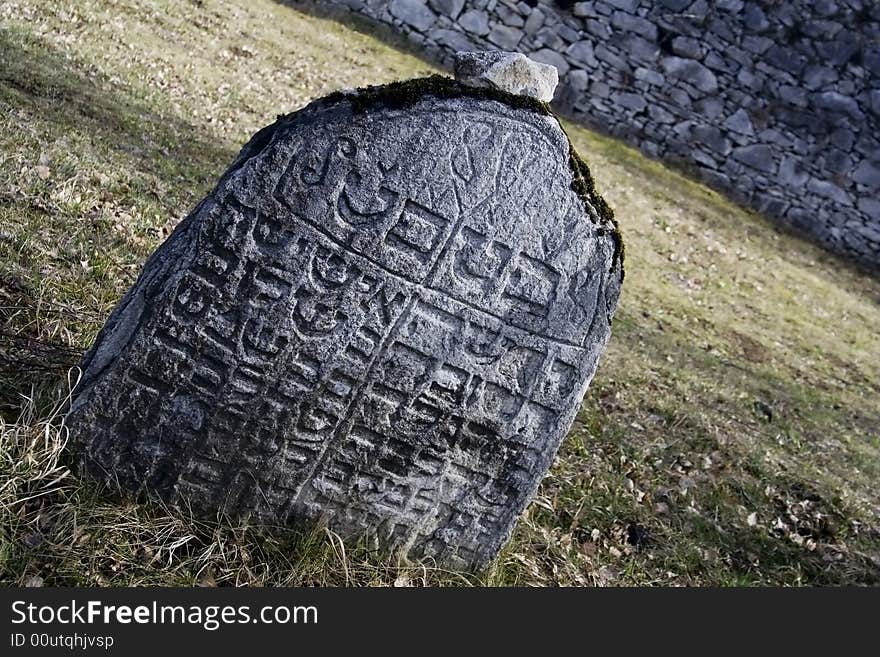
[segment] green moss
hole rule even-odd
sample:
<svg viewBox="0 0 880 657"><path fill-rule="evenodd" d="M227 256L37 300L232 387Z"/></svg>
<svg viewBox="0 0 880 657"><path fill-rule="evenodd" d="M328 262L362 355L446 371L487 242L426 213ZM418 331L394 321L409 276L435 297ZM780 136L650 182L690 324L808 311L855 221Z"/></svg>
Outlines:
<svg viewBox="0 0 880 657"><path fill-rule="evenodd" d="M517 109L532 111L545 116L555 116L549 104L530 97L512 94L494 88L477 88L465 85L451 78L439 74L426 77L361 88L356 93L346 92L335 92L322 99L321 104L334 104L338 102L349 102L356 113L378 108L403 109L413 105L427 96L443 99L469 97L484 100L495 100ZM570 146L569 164L573 174L571 186L572 190L598 213L600 226L598 235L610 234L616 245L611 269L619 265L622 280L624 276L624 243L613 210L596 189L594 180L587 164L576 151L567 133L565 134Z"/></svg>

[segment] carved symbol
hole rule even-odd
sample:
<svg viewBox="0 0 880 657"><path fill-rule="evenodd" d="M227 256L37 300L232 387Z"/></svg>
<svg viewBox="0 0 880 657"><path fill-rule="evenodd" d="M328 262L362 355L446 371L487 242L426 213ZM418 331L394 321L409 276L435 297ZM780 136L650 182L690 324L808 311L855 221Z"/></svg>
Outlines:
<svg viewBox="0 0 880 657"><path fill-rule="evenodd" d="M571 277L567 291L567 295L574 303L576 308L585 315L590 316L596 311L598 296L599 286L595 285L596 279L595 272L588 270L581 270Z"/></svg>
<svg viewBox="0 0 880 657"><path fill-rule="evenodd" d="M339 289L350 283L360 273L357 267L347 262L344 258L324 247L319 247L311 259L309 270L310 275L309 280L316 289L330 290Z"/></svg>
<svg viewBox="0 0 880 657"><path fill-rule="evenodd" d="M178 287L174 297L173 310L174 317L183 322L191 324L205 315L210 305L209 300L214 292L213 286L208 282L191 274L183 279Z"/></svg>
<svg viewBox="0 0 880 657"><path fill-rule="evenodd" d="M461 279L477 282L487 291L491 288L496 279L500 278L501 274L511 258L512 249L501 242L489 238L466 226L462 228L461 237L465 242L454 256L453 270L457 277Z"/></svg>
<svg viewBox="0 0 880 657"><path fill-rule="evenodd" d="M578 372L576 367L559 359L554 361L545 381L543 382L544 394L553 404L558 405L565 401L569 395L573 393L578 382Z"/></svg>
<svg viewBox="0 0 880 657"><path fill-rule="evenodd" d="M253 305L258 306L266 305L287 298L292 288L292 283L283 277L289 273L276 267L259 266L253 274L253 290L250 294Z"/></svg>
<svg viewBox="0 0 880 657"><path fill-rule="evenodd" d="M320 337L328 335L341 323L347 319L346 315L337 308L324 302L321 296L301 287L294 295L297 301L292 313L292 320L298 332L307 337Z"/></svg>
<svg viewBox="0 0 880 657"><path fill-rule="evenodd" d="M521 253L503 295L511 301L513 305L529 314L544 318L549 314L549 304L553 299L561 275L545 263Z"/></svg>
<svg viewBox="0 0 880 657"><path fill-rule="evenodd" d="M320 164L316 164L317 155L311 153L308 163L303 167L300 175L300 179L304 185L312 187L324 184L329 169L335 155L339 153L348 158L353 157L356 153L357 148L355 142L349 138L343 137L336 142L335 147L328 152Z"/></svg>
<svg viewBox="0 0 880 657"><path fill-rule="evenodd" d="M498 360L505 353L510 341L500 330L495 330L474 324L470 324L466 327L464 346L466 351L479 359L478 363L482 365L488 365Z"/></svg>
<svg viewBox="0 0 880 657"><path fill-rule="evenodd" d="M243 335L243 345L245 353L249 356L260 358L270 358L278 354L288 344L288 339L276 325L258 318L251 318L245 323Z"/></svg>
<svg viewBox="0 0 880 657"><path fill-rule="evenodd" d="M493 127L487 123L477 122L465 129L462 139L462 143L452 152L451 162L454 173L466 182L470 182L476 174L473 158L474 147L488 140L494 133Z"/></svg>
<svg viewBox="0 0 880 657"><path fill-rule="evenodd" d="M295 432L297 441L310 442L324 442L339 421L340 420L329 413L314 407L304 407L301 412L298 419Z"/></svg>
<svg viewBox="0 0 880 657"><path fill-rule="evenodd" d="M346 180L337 200L337 211L342 220L353 227L360 228L381 225L399 212L399 194L384 186L380 186L377 193L384 205L378 208L366 208L358 209L353 198L357 193L349 190L363 185L363 177L359 173L352 171L347 175ZM359 195L364 195L362 190Z"/></svg>
<svg viewBox="0 0 880 657"><path fill-rule="evenodd" d="M412 201L407 200L399 217L386 235L386 243L411 254L423 263L428 261L442 240L444 228L449 224L449 220Z"/></svg>

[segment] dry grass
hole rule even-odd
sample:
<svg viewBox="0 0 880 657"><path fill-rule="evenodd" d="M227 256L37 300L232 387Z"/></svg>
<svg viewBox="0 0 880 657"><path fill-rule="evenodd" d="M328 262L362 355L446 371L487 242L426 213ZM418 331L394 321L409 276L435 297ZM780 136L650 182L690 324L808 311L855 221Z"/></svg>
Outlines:
<svg viewBox="0 0 880 657"><path fill-rule="evenodd" d="M612 341L576 424L511 543L488 572L467 578L420 565L390 564L360 546L345 546L322 530L309 535L263 531L222 517L208 523L117 496L66 472L57 410L68 390L68 372L149 254L210 187L249 135L279 114L335 89L421 75L431 67L348 27L265 0L243 3L112 0L0 0L0 458L0 582L40 584L801 584L880 583L880 408L879 284L795 238L776 233L765 221L611 140L570 126L570 133L620 220L627 243L627 278Z"/></svg>

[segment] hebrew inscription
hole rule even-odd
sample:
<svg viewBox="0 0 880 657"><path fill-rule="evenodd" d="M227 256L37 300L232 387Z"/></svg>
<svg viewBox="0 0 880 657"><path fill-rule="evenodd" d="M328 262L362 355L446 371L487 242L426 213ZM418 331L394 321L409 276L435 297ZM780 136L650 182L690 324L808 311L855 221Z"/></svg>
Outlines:
<svg viewBox="0 0 880 657"><path fill-rule="evenodd" d="M428 95L406 109L355 109L346 99L318 102L259 133L214 190L148 262L138 282L116 309L83 363L84 377L66 421L92 474L200 511L247 514L270 525L322 520L344 536L369 538L384 549L467 569L485 565L503 545L567 433L608 337L622 277L610 228L572 186L568 140L553 117L493 100L470 97L438 99Z"/></svg>

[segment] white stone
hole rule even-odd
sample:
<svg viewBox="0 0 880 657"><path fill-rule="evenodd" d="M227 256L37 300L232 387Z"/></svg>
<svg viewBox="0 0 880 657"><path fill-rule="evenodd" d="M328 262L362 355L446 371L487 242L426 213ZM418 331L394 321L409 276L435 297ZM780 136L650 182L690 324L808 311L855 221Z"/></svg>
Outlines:
<svg viewBox="0 0 880 657"><path fill-rule="evenodd" d="M546 102L551 102L559 80L559 73L555 66L535 61L519 53L496 51L488 52L460 52L455 55L455 76L458 81L469 86L481 88L495 88L512 94L530 97Z"/></svg>

